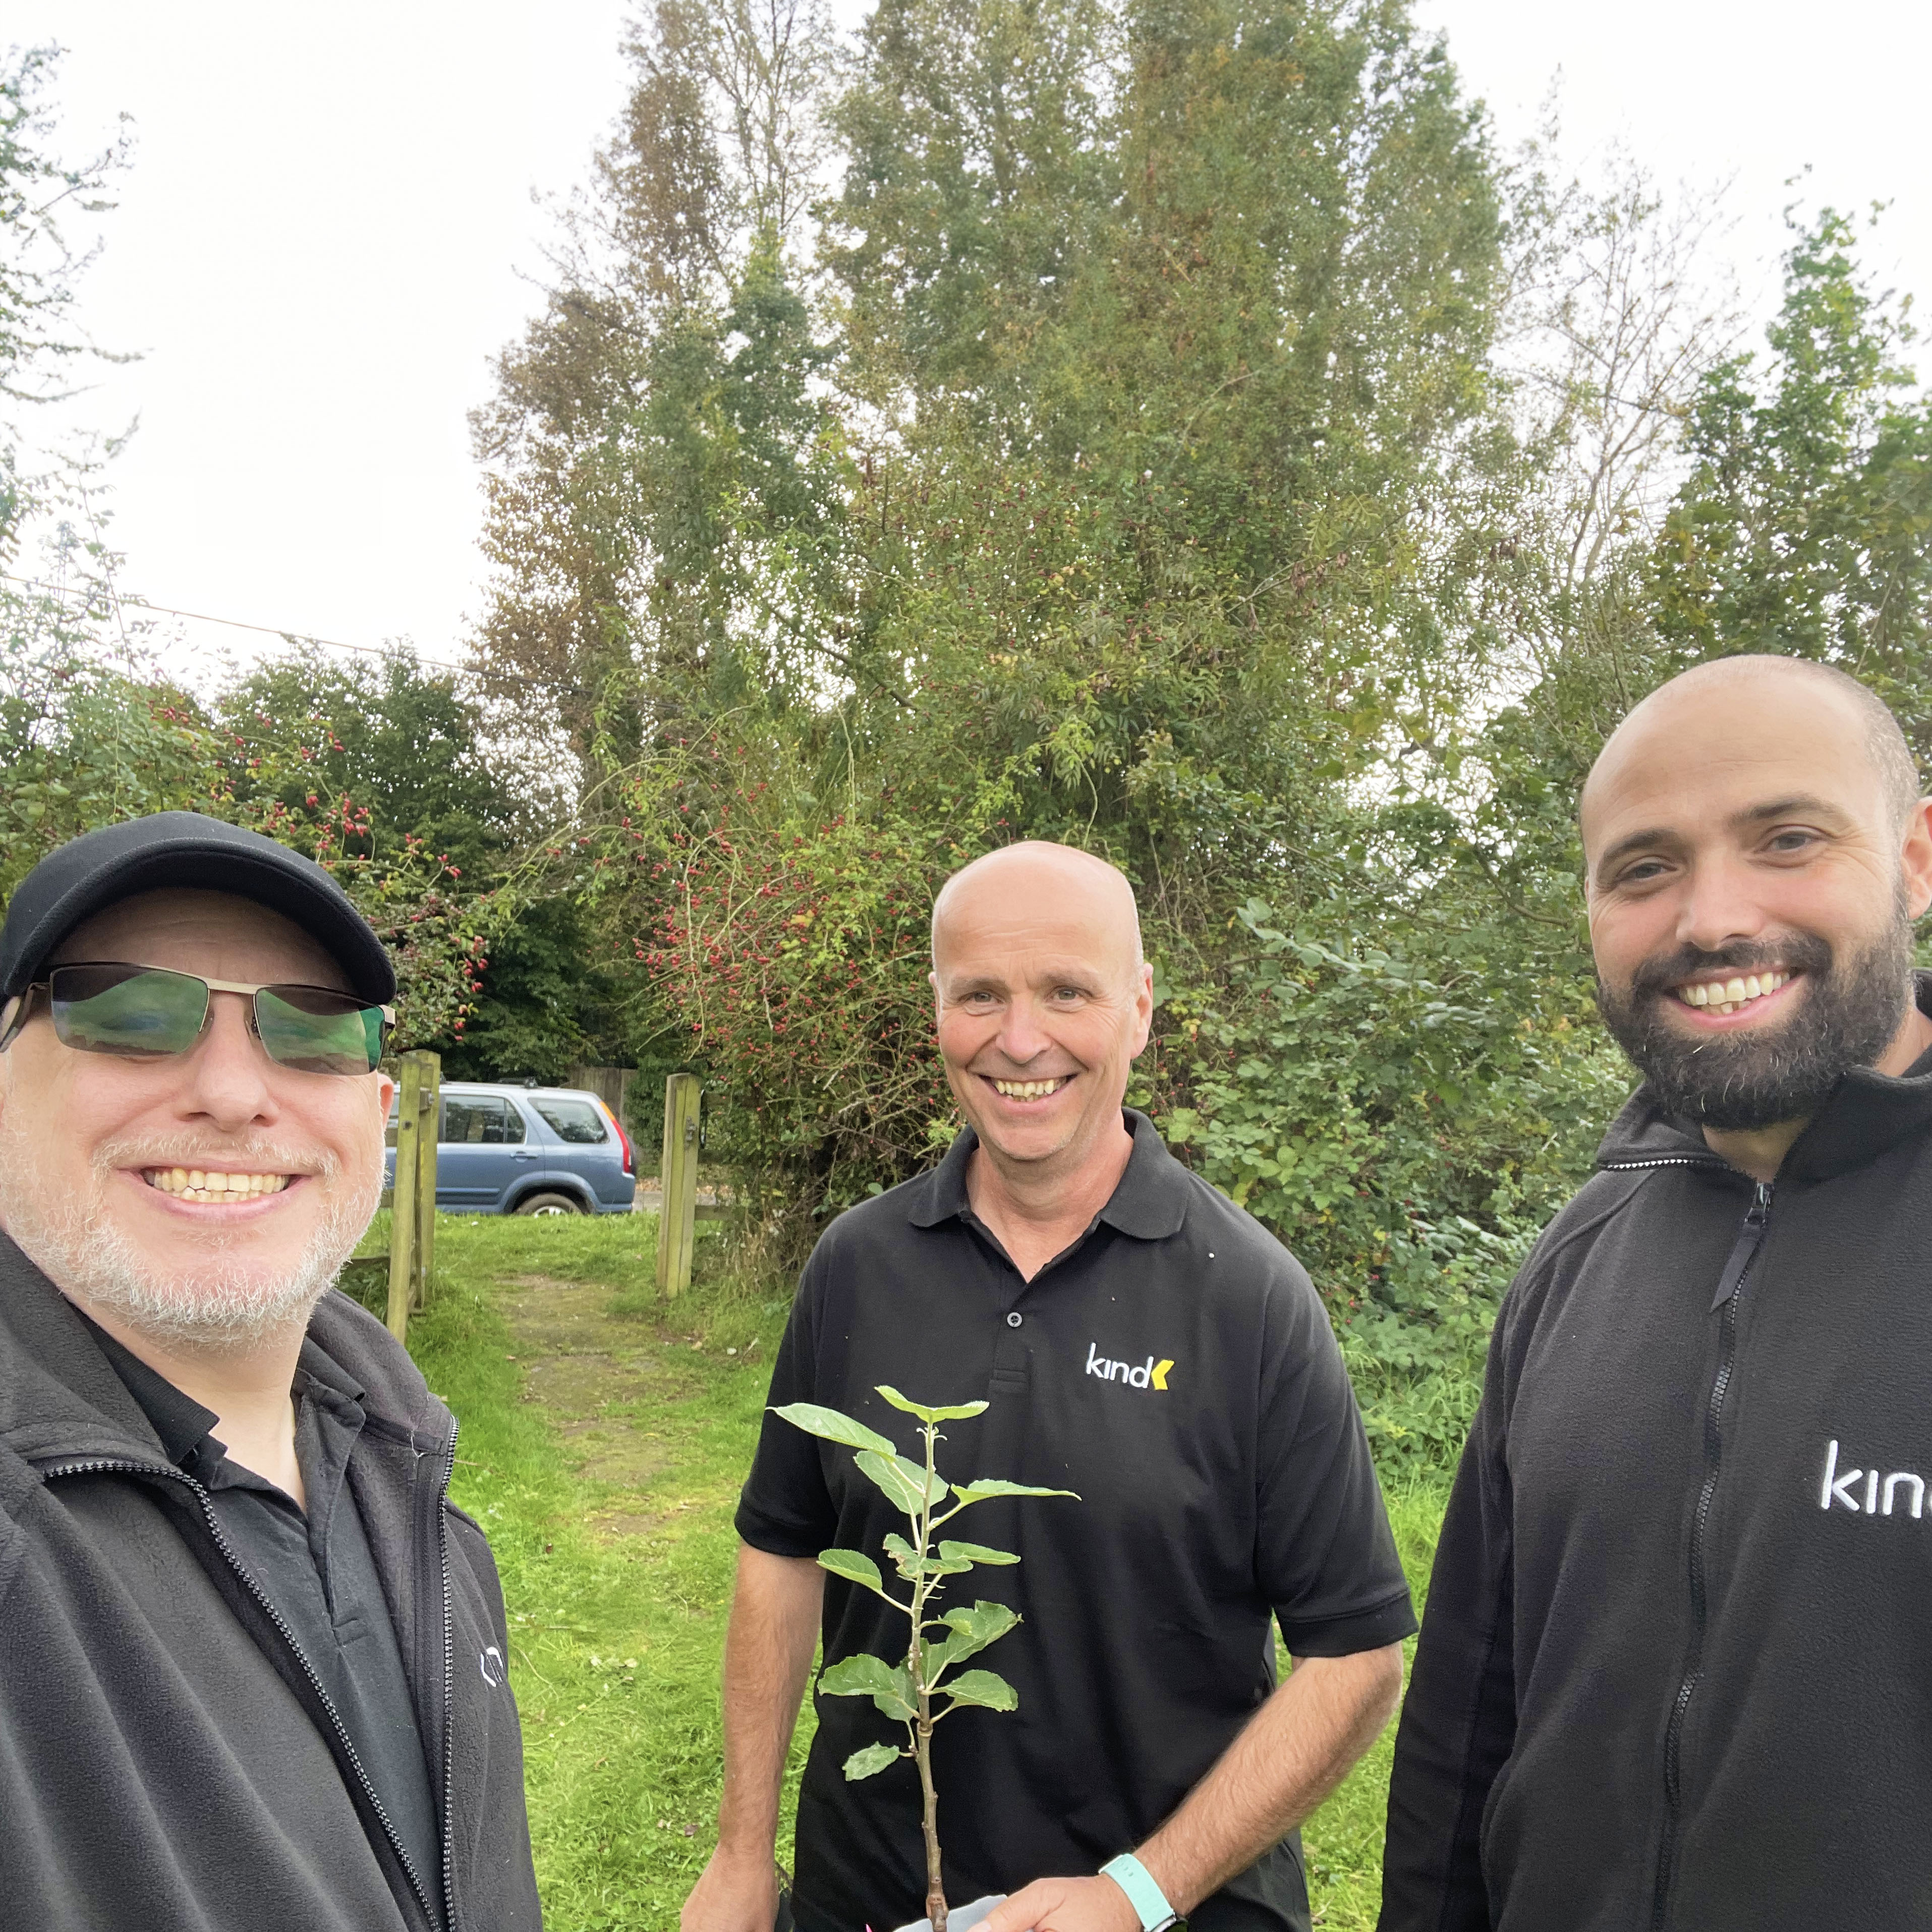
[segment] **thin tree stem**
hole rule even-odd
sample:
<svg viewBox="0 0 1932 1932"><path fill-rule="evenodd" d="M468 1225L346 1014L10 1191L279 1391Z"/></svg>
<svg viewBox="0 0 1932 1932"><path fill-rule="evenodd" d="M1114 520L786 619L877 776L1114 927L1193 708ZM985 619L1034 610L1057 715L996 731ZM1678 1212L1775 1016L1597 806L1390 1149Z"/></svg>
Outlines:
<svg viewBox="0 0 1932 1932"><path fill-rule="evenodd" d="M922 1782L923 1803L922 1824L926 1851L928 1887L926 1906L932 1932L946 1932L947 1911L940 1870L940 1854L936 1827L937 1795L931 1766L932 1722L928 1696L922 1694L920 1699L920 1714L916 1729L916 1756Z"/></svg>
<svg viewBox="0 0 1932 1932"><path fill-rule="evenodd" d="M912 1676L920 1710L914 1732L915 1754L921 1778L922 1796L922 1826L927 1863L927 1911L932 1932L946 1932L947 1912L941 1873L941 1856L937 1830L937 1797L931 1762L932 1718L930 1696L926 1684L922 1648L925 1604L932 1580L924 1565L932 1534L932 1486L935 1465L937 1424L928 1423L924 1428L926 1480L918 1526L918 1553L921 1564L915 1592L916 1607L912 1635Z"/></svg>

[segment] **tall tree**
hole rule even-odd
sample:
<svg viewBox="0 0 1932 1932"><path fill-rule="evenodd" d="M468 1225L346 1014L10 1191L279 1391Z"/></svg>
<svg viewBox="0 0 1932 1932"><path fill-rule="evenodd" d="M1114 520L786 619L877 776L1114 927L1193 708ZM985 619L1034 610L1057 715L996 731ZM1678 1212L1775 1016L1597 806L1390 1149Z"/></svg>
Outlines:
<svg viewBox="0 0 1932 1932"><path fill-rule="evenodd" d="M14 52L0 70L0 901L46 849L79 832L134 812L188 803L206 790L209 747L200 721L181 692L152 684L112 592L111 564L93 496L103 454L65 433L61 408L86 362L101 357L74 315L77 280L89 257L69 240L71 219L103 213L112 173L126 158L124 142L76 162L59 157L50 93L58 58L52 49Z"/></svg>
<svg viewBox="0 0 1932 1932"><path fill-rule="evenodd" d="M598 154L596 198L573 211L547 311L500 363L498 397L475 420L490 505L484 546L496 578L479 640L484 668L554 680L572 748L591 772L635 754L652 717L736 701L795 656L796 599L747 574L745 553L760 538L788 543L806 573L839 512L836 424L812 380L825 362L804 300L801 230L819 148L814 104L828 68L830 38L817 0L659 0L628 49L637 80L616 136Z"/></svg>
<svg viewBox="0 0 1932 1932"><path fill-rule="evenodd" d="M1847 217L1827 208L1798 234L1786 256L1784 304L1768 333L1769 360L1740 356L1713 374L1698 398L1688 440L1697 467L1673 507L1657 554L1664 637L1690 655L1748 649L1788 652L1837 663L1870 682L1898 710L1922 759L1932 748L1932 409L1904 356L1913 337L1903 303L1875 293L1858 266L1856 228Z"/></svg>
<svg viewBox="0 0 1932 1932"><path fill-rule="evenodd" d="M893 542L870 546L864 607L880 676L925 697L872 712L873 729L920 737L921 756L888 764L943 774L956 793L973 769L1004 772L1021 824L1056 834L1077 826L1114 846L1158 894L1163 879L1206 884L1224 860L1239 870L1275 836L1241 801L1262 796L1288 817L1322 814L1320 788L1359 770L1401 713L1424 736L1431 704L1450 699L1440 593L1416 540L1435 514L1464 428L1483 412L1500 258L1500 208L1483 134L1438 50L1418 43L1400 6L1044 8L898 0L873 16L838 118L851 152L834 259L856 318L841 376L893 423L872 498Z"/></svg>

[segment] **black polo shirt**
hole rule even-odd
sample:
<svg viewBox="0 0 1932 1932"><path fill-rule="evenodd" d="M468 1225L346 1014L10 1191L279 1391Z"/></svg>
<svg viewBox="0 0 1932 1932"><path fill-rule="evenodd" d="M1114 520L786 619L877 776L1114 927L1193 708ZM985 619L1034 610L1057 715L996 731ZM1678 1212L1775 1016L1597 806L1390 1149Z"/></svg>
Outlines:
<svg viewBox="0 0 1932 1932"><path fill-rule="evenodd" d="M232 1460L212 1430L218 1420L97 1325L88 1323L100 1346L154 1429L169 1460L208 1490L213 1510L230 1546L286 1624L328 1696L440 1920L444 1915L441 1838L423 1748L391 1613L353 1492L350 1466L364 1419L361 1389L313 1340L305 1340L295 1378L296 1450L306 1494L306 1512L278 1486Z"/></svg>
<svg viewBox="0 0 1932 1932"><path fill-rule="evenodd" d="M1017 1713L960 1709L934 1732L934 1756L948 1899L959 1903L1050 1875L1088 1873L1150 1835L1210 1767L1274 1688L1271 1615L1295 1656L1336 1656L1390 1644L1416 1628L1359 1417L1328 1317L1304 1270L1258 1223L1174 1160L1145 1118L1129 1112L1134 1149L1116 1192L1082 1238L1028 1283L969 1206L965 1179L976 1137L963 1133L938 1169L838 1216L808 1261L772 1379L772 1405L806 1400L844 1410L911 1452L916 1425L874 1393L882 1382L928 1404L988 1400L983 1416L947 1426L940 1473L1070 1488L1083 1499L1000 1499L977 1504L947 1533L1020 1553L1018 1568L981 1568L954 1583L940 1607L982 1598L1010 1604L1024 1620L978 1660L1017 1688ZM840 1766L854 1749L904 1735L864 1699L818 1696L815 1737L800 1796L794 1901L802 1932L890 1926L921 1916L925 1890L917 1775L910 1761L848 1786ZM767 1414L736 1522L747 1544L790 1558L842 1545L874 1556L903 1521L843 1450ZM1191 1916L1195 1932L1301 1932L1309 1923L1298 1840L1291 1838ZM827 1578L823 1654L903 1655L905 1619L867 1592Z"/></svg>

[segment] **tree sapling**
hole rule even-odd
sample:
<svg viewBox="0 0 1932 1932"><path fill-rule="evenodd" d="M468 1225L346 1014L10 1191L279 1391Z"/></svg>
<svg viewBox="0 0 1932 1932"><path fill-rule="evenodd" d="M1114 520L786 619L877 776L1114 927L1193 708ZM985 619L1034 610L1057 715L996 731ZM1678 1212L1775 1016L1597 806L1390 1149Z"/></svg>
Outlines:
<svg viewBox="0 0 1932 1932"><path fill-rule="evenodd" d="M859 1551L834 1547L817 1558L822 1568L875 1594L910 1618L910 1640L904 1659L896 1663L866 1653L842 1659L823 1672L820 1688L830 1695L870 1696L882 1713L906 1726L908 1747L877 1743L851 1754L842 1767L848 1781L869 1778L906 1755L916 1760L921 1783L928 1885L927 1908L932 1932L946 1932L947 1909L943 1888L930 1740L934 1724L952 1711L969 1705L1006 1712L1017 1708L1017 1693L1001 1676L982 1668L946 1674L998 1639L1021 1620L1008 1606L982 1600L930 1618L927 1613L945 1580L981 1564L1009 1566L1021 1561L1017 1554L951 1539L932 1541L938 1530L970 1504L996 1496L1075 1496L1075 1492L986 1478L950 1486L936 1473L935 1451L941 1422L974 1418L989 1406L985 1401L932 1408L913 1402L887 1384L877 1389L887 1402L920 1420L923 1442L923 1466L899 1455L889 1439L843 1413L812 1403L787 1404L773 1412L808 1433L855 1449L856 1466L908 1518L910 1537L888 1534L883 1546L911 1594L908 1602L891 1594L874 1560Z"/></svg>

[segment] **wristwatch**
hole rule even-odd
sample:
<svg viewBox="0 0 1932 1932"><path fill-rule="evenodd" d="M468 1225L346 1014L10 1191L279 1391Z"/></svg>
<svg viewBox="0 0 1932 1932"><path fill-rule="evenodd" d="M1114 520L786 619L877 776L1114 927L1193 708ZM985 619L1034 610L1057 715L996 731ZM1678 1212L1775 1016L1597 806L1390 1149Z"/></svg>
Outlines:
<svg viewBox="0 0 1932 1932"><path fill-rule="evenodd" d="M1138 1916L1142 1932L1185 1932L1185 1926L1156 1881L1136 1856L1125 1852L1101 1868L1102 1874L1112 1879L1125 1893Z"/></svg>

